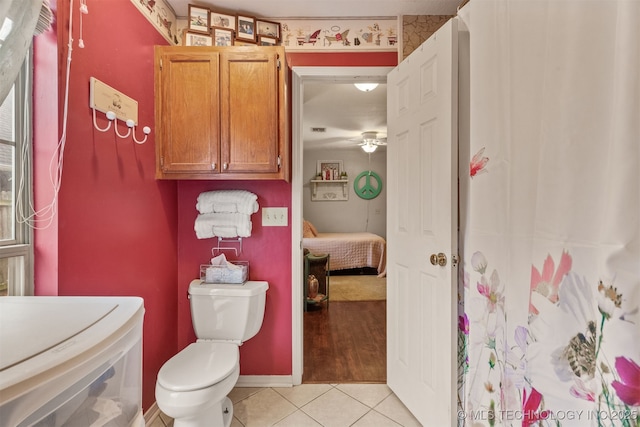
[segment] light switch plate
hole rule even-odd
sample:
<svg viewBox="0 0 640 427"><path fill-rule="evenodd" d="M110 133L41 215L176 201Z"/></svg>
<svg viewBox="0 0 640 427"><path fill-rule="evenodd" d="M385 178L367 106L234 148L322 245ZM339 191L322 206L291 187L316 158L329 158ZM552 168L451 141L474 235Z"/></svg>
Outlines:
<svg viewBox="0 0 640 427"><path fill-rule="evenodd" d="M270 208L264 207L266 208L262 208L262 226L288 226L288 207L274 207Z"/></svg>

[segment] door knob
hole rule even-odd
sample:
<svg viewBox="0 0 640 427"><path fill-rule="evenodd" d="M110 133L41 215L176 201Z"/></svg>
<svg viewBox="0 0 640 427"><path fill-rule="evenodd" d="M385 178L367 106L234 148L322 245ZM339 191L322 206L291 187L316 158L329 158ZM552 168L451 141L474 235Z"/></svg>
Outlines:
<svg viewBox="0 0 640 427"><path fill-rule="evenodd" d="M440 253L436 254L432 254L430 257L430 261L432 265L446 266L447 262L447 258L445 254L443 253Z"/></svg>

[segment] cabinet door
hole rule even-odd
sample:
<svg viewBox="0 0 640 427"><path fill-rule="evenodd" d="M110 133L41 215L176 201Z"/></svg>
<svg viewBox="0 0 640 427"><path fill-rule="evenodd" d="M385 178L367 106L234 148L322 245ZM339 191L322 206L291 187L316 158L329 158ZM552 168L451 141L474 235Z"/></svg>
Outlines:
<svg viewBox="0 0 640 427"><path fill-rule="evenodd" d="M210 51L205 52L187 48L182 50L156 48L156 132L157 178L171 178L173 174L208 174L220 172L219 150L220 130L219 53Z"/></svg>
<svg viewBox="0 0 640 427"><path fill-rule="evenodd" d="M232 175L247 173L280 175L280 164L283 141L286 131L281 121L285 116L282 94L284 90L284 57L281 70L279 60L280 52L274 49L258 49L248 50L225 50L221 58L221 156L223 173Z"/></svg>

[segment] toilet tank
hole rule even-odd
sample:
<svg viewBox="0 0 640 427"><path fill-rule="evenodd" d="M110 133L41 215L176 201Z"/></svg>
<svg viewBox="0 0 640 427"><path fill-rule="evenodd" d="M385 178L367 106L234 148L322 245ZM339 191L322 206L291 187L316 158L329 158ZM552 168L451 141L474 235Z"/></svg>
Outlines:
<svg viewBox="0 0 640 427"><path fill-rule="evenodd" d="M189 294L193 328L197 338L205 340L224 341L241 343L255 336L260 329L263 321L268 283L264 281L248 281L243 284L210 284L198 279L191 282L189 289Z"/></svg>

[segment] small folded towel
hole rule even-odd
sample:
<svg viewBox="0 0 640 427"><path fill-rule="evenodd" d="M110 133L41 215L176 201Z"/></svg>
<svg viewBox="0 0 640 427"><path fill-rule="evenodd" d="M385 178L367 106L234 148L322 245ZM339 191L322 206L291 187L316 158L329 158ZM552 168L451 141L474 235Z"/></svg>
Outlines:
<svg viewBox="0 0 640 427"><path fill-rule="evenodd" d="M257 200L257 195L251 192L244 190L217 190L200 193L197 199L196 207L200 214L215 213L241 213L250 215L258 211L259 207Z"/></svg>
<svg viewBox="0 0 640 427"><path fill-rule="evenodd" d="M195 221L194 228L198 239L217 237L233 238L234 237L251 237L252 223L249 215L237 213L210 213L208 214L202 214L198 215Z"/></svg>

